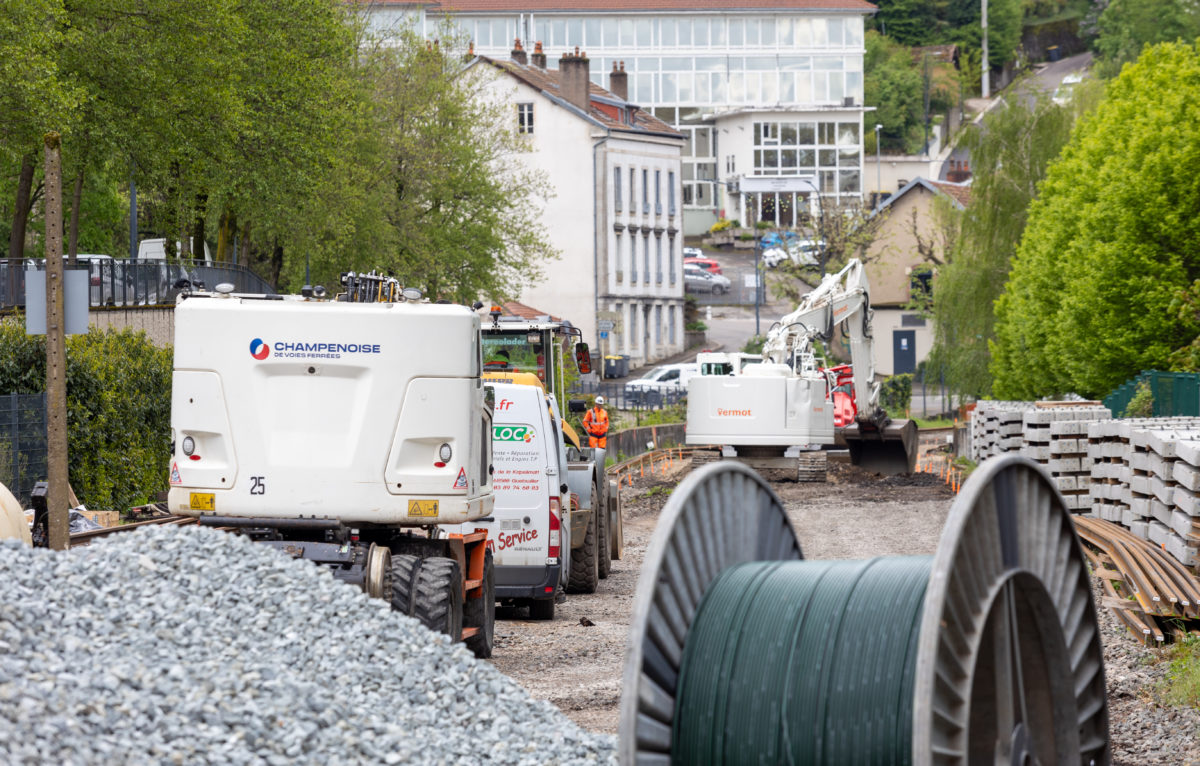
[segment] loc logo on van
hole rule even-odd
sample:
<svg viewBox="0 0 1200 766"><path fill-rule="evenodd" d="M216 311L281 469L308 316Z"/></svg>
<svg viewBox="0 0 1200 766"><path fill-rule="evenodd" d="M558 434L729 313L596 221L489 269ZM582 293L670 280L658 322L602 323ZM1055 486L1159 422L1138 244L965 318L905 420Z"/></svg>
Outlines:
<svg viewBox="0 0 1200 766"><path fill-rule="evenodd" d="M502 425L493 427L493 441L516 442L522 441L527 443L531 442L534 437L535 433L533 428L528 426L517 426Z"/></svg>

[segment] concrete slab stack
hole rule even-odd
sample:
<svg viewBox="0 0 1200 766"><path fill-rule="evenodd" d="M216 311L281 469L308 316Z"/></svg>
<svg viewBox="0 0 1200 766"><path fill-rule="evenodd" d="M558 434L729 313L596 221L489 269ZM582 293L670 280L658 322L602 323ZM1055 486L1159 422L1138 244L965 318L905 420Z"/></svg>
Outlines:
<svg viewBox="0 0 1200 766"><path fill-rule="evenodd" d="M1200 541L1200 528L1193 527L1200 510L1200 418L1149 418L1095 423L1088 426L1087 451L1092 462L1089 492L1093 515L1106 520L1121 523L1134 534L1168 550L1178 561L1189 566L1196 566Z"/></svg>
<svg viewBox="0 0 1200 766"><path fill-rule="evenodd" d="M1087 448L1087 427L1092 422L1111 419L1111 412L1106 408L1092 404L1065 404L1042 401L1023 414L1023 445L1020 449L1021 454L1046 466L1063 496L1069 510L1076 512L1090 511L1091 460Z"/></svg>
<svg viewBox="0 0 1200 766"><path fill-rule="evenodd" d="M1031 402L983 400L977 403L976 408L972 411L970 421L971 459L977 462L1002 453L1018 450L1022 444L1022 413L1034 406Z"/></svg>

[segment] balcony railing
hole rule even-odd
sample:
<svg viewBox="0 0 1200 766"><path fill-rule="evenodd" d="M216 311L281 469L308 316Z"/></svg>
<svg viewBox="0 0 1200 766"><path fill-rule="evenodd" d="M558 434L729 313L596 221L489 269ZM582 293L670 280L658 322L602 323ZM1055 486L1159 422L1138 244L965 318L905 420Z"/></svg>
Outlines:
<svg viewBox="0 0 1200 766"><path fill-rule="evenodd" d="M82 257L77 259L77 269L86 270L89 275L88 303L90 307L113 307L173 305L183 282L211 289L222 282L232 284L236 293L275 294L275 289L261 277L245 267L234 263L208 262L202 259L124 259ZM24 306L26 273L45 269L44 259L0 259L0 310Z"/></svg>

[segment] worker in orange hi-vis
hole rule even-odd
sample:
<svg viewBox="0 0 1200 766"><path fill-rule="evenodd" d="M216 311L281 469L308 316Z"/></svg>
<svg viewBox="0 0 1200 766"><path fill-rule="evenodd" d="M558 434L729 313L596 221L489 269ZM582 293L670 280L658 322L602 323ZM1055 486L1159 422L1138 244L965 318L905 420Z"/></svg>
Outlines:
<svg viewBox="0 0 1200 766"><path fill-rule="evenodd" d="M594 401L594 407L586 412L582 422L583 427L589 435L589 447L596 448L605 448L607 435L609 427L609 417L603 407L605 400L603 396L597 396Z"/></svg>

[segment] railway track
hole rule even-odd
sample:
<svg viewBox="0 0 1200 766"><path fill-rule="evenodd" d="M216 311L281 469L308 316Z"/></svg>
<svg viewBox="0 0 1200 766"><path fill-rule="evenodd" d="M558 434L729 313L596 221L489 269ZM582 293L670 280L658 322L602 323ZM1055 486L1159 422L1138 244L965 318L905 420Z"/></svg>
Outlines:
<svg viewBox="0 0 1200 766"><path fill-rule="evenodd" d="M196 518L185 516L174 516L153 519L71 534L69 538L69 546L73 548L86 546L97 539L147 526L164 525L188 525L196 523Z"/></svg>

